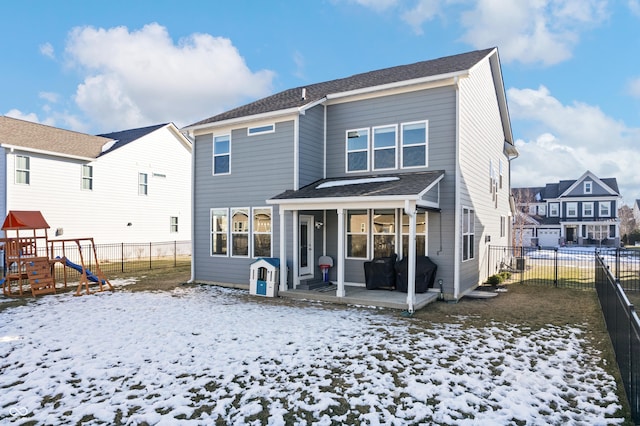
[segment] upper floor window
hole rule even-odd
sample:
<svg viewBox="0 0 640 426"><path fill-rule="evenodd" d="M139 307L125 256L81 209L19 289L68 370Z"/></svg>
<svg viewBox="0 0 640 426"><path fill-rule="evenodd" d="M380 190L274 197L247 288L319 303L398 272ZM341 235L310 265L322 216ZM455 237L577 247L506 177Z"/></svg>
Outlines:
<svg viewBox="0 0 640 426"><path fill-rule="evenodd" d="M475 219L474 210L464 207L463 206L462 217L462 252L462 261L473 259L474 257L474 248L475 226Z"/></svg>
<svg viewBox="0 0 640 426"><path fill-rule="evenodd" d="M144 173L139 173L138 186L139 191L139 195L148 195L148 174Z"/></svg>
<svg viewBox="0 0 640 426"><path fill-rule="evenodd" d="M267 125L252 127L247 128L247 135L249 136L268 133L271 133L275 131L275 124L271 124Z"/></svg>
<svg viewBox="0 0 640 426"><path fill-rule="evenodd" d="M397 138L397 128L394 124L393 126L375 127L373 129L373 170L389 169L393 169L397 168L396 154Z"/></svg>
<svg viewBox="0 0 640 426"><path fill-rule="evenodd" d="M365 171L369 171L369 129L358 129L356 130L351 130L347 131L347 160L346 158L347 166L347 172Z"/></svg>
<svg viewBox="0 0 640 426"><path fill-rule="evenodd" d="M549 206L549 216L552 217L558 217L559 215L559 204L557 203L550 203Z"/></svg>
<svg viewBox="0 0 640 426"><path fill-rule="evenodd" d="M608 217L611 215L610 208L610 203L608 202L600 202L599 205L599 216L602 217Z"/></svg>
<svg viewBox="0 0 640 426"><path fill-rule="evenodd" d="M83 165L82 168L82 189L87 190L92 190L93 188L93 166L89 165Z"/></svg>
<svg viewBox="0 0 640 426"><path fill-rule="evenodd" d="M569 217L577 217L578 213L577 212L577 202L567 202L566 205L566 216Z"/></svg>
<svg viewBox="0 0 640 426"><path fill-rule="evenodd" d="M594 213L593 208L593 202L583 202L582 207L582 215L585 217L592 217Z"/></svg>
<svg viewBox="0 0 640 426"><path fill-rule="evenodd" d="M30 157L17 155L16 157L15 176L15 182L19 184L30 184Z"/></svg>
<svg viewBox="0 0 640 426"><path fill-rule="evenodd" d="M178 217L172 216L170 218L170 233L177 233L178 231Z"/></svg>
<svg viewBox="0 0 640 426"><path fill-rule="evenodd" d="M215 136L213 142L213 175L222 174L230 174L230 166L231 144L230 135L223 135L221 136Z"/></svg>
<svg viewBox="0 0 640 426"><path fill-rule="evenodd" d="M592 194L592 181L585 181L584 184L584 194Z"/></svg>
<svg viewBox="0 0 640 426"><path fill-rule="evenodd" d="M427 121L420 122L406 123L401 124L402 164L402 168L422 167L427 165L427 144L428 134Z"/></svg>

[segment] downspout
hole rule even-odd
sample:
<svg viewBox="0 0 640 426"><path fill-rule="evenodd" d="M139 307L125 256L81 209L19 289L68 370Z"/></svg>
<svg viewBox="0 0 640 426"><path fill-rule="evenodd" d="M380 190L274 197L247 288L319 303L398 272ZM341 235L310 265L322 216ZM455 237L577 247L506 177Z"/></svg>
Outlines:
<svg viewBox="0 0 640 426"><path fill-rule="evenodd" d="M454 273L453 282L454 292L453 296L457 301L460 285L460 273L461 251L461 209L460 184L461 180L460 161L460 134L459 130L460 126L460 102L458 78L456 76L454 83L456 97L455 102L456 102L455 147L455 184L454 239Z"/></svg>
<svg viewBox="0 0 640 426"><path fill-rule="evenodd" d="M191 142L191 201L190 199L191 207L191 249L192 259L190 269L190 278L188 283L193 283L195 279L195 253L194 249L195 233L195 194L195 181L196 183L195 174L195 138L191 132L186 132L182 134Z"/></svg>
<svg viewBox="0 0 640 426"><path fill-rule="evenodd" d="M407 299L408 311L411 315L414 311L415 298L416 254L416 211L415 207L411 206L409 200L406 198L404 208L404 213L408 216L410 221L409 228L409 236L408 247L409 251L408 256L408 265L407 270L408 274L407 279L408 280L407 287Z"/></svg>

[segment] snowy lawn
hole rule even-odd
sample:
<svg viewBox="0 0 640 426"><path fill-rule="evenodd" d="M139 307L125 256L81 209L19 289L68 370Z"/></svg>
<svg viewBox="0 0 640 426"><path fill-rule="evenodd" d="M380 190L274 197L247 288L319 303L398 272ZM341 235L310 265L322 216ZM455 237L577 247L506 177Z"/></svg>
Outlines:
<svg viewBox="0 0 640 426"><path fill-rule="evenodd" d="M452 323L431 323L415 318L402 318L399 312L307 303L289 304L276 300L253 300L242 291L203 286L185 286L172 292L112 292L76 297L69 293L41 297L23 306L0 310L0 423L63 424L275 424L459 424L622 424L615 380L603 370L601 357L585 340L586 325L545 327L537 330L513 324L494 323L484 328L469 327L464 317L455 317Z"/></svg>

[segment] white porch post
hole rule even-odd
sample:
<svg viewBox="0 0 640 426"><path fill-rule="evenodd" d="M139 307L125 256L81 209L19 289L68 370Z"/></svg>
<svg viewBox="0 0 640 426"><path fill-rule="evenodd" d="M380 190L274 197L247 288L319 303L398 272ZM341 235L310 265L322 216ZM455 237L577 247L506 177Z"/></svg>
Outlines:
<svg viewBox="0 0 640 426"><path fill-rule="evenodd" d="M296 210L292 212L293 214L293 243L292 270L293 288L296 289L300 283L299 274L299 251L300 246L299 235L299 212Z"/></svg>
<svg viewBox="0 0 640 426"><path fill-rule="evenodd" d="M280 260L280 280L279 291L287 291L287 281L286 248L285 215L285 211L281 207L279 210L280 234L280 248L279 252Z"/></svg>
<svg viewBox="0 0 640 426"><path fill-rule="evenodd" d="M338 236L337 259L337 281L338 279L336 295L338 297L345 297L344 278L344 267L345 263L344 248L345 247L344 238L345 233L344 230L344 208L337 208L338 220Z"/></svg>
<svg viewBox="0 0 640 426"><path fill-rule="evenodd" d="M414 312L415 295L416 257L416 211L415 206L410 204L409 200L405 200L405 212L409 217L409 231L408 251L409 249L408 257L407 280L408 278L407 295L407 299L408 311L412 313Z"/></svg>

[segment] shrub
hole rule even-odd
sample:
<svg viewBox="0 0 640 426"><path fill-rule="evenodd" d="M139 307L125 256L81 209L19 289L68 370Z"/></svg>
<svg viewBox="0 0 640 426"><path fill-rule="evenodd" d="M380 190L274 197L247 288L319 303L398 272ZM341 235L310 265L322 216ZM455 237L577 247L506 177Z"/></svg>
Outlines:
<svg viewBox="0 0 640 426"><path fill-rule="evenodd" d="M499 274L495 274L489 277L488 276L486 283L492 285L496 285L500 284L503 280L503 277Z"/></svg>

